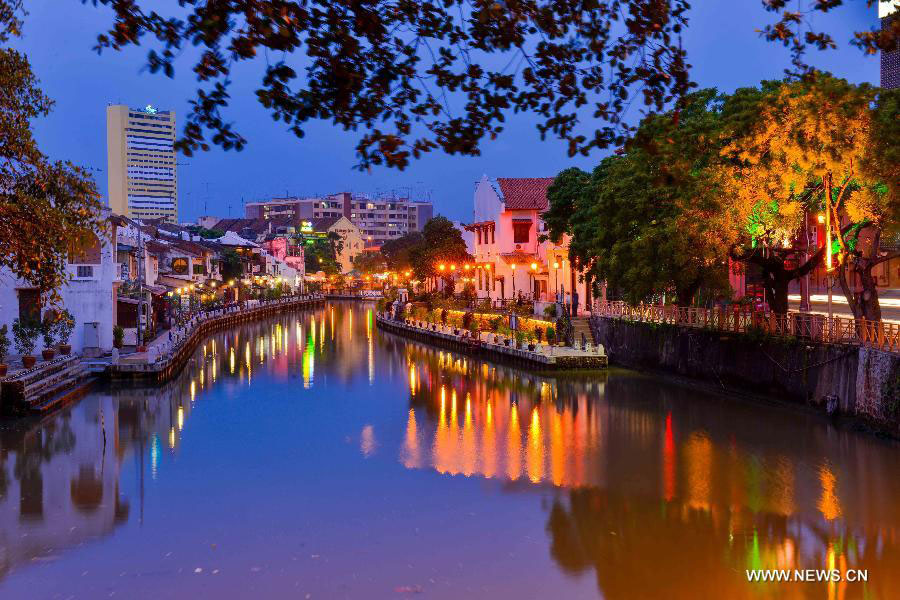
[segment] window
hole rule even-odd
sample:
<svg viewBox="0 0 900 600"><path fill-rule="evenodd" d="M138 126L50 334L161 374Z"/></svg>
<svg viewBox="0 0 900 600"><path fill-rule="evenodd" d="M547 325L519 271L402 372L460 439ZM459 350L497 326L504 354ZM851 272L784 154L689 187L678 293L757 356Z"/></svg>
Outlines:
<svg viewBox="0 0 900 600"><path fill-rule="evenodd" d="M491 243L494 244L495 242L495 228L492 226L490 230L491 234Z"/></svg>
<svg viewBox="0 0 900 600"><path fill-rule="evenodd" d="M198 275L205 275L206 270L205 268L205 264L200 263L196 263L194 264L193 265L193 274Z"/></svg>
<svg viewBox="0 0 900 600"><path fill-rule="evenodd" d="M40 292L36 289L18 289L19 317L22 321L33 320L40 320L40 315L41 304L40 297Z"/></svg>
<svg viewBox="0 0 900 600"><path fill-rule="evenodd" d="M513 242L517 244L529 243L531 223L530 221L528 222L513 222Z"/></svg>
<svg viewBox="0 0 900 600"><path fill-rule="evenodd" d="M478 228L477 229L477 236L478 244L481 245L482 243L482 231L480 227Z"/></svg>
<svg viewBox="0 0 900 600"><path fill-rule="evenodd" d="M79 265L77 268L77 278L93 278L93 266L83 265Z"/></svg>

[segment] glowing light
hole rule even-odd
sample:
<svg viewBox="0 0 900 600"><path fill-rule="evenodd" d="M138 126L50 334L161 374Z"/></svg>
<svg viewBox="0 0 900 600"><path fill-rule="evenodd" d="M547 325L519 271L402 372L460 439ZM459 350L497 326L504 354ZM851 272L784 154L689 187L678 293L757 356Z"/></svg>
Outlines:
<svg viewBox="0 0 900 600"><path fill-rule="evenodd" d="M537 270L537 264L533 262L532 262L530 266L533 271Z"/></svg>
<svg viewBox="0 0 900 600"><path fill-rule="evenodd" d="M514 270L516 269L516 264L514 263L513 262L510 266L511 269Z"/></svg>
<svg viewBox="0 0 900 600"><path fill-rule="evenodd" d="M183 430L184 422L184 406L178 406L177 413L177 425L179 431Z"/></svg>
<svg viewBox="0 0 900 600"><path fill-rule="evenodd" d="M560 265L559 264L558 262L554 262L553 265L554 269L558 269Z"/></svg>

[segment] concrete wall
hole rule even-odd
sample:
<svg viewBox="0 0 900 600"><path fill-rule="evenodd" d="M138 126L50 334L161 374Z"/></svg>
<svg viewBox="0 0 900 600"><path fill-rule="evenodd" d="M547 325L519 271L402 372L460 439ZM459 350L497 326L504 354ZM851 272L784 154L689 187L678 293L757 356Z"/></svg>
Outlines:
<svg viewBox="0 0 900 600"><path fill-rule="evenodd" d="M839 414L857 418L900 437L900 355L852 346L829 345L771 338L760 338L665 325L634 323L594 316L591 325L598 342L603 344L612 363L626 367L661 371L706 381L725 390L744 391L768 395L775 398L809 405L827 412L830 399Z"/></svg>

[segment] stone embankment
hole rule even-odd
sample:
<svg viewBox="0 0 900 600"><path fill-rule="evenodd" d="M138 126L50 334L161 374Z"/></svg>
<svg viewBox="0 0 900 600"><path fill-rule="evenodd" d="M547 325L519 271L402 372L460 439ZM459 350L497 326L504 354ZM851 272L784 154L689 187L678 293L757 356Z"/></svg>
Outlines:
<svg viewBox="0 0 900 600"><path fill-rule="evenodd" d="M191 356L198 343L210 333L246 322L265 318L290 310L305 308L318 305L324 302L323 295L309 295L262 302L248 308L241 309L236 307L210 311L197 316L181 328L172 332L172 341L150 346L148 352L123 358L111 365L105 374L111 380L137 380L161 383L169 380L178 374Z"/></svg>
<svg viewBox="0 0 900 600"><path fill-rule="evenodd" d="M525 347L517 349L513 343L506 344L498 335L482 333L477 340L467 336L467 332L454 333L452 327L424 323L420 326L416 321L409 319L402 321L391 319L384 315L376 315L376 323L381 329L407 337L444 347L452 350L482 357L492 361L511 363L535 369L552 370L595 369L607 367L607 357L602 347L588 344L584 349L542 344L535 345L533 351Z"/></svg>
<svg viewBox="0 0 900 600"><path fill-rule="evenodd" d="M726 332L661 323L636 322L596 315L590 320L595 339L606 348L611 363L625 367L657 371L704 381L728 391L747 392L803 404L830 415L848 417L896 437L900 437L900 355L854 344L824 343L812 340Z"/></svg>

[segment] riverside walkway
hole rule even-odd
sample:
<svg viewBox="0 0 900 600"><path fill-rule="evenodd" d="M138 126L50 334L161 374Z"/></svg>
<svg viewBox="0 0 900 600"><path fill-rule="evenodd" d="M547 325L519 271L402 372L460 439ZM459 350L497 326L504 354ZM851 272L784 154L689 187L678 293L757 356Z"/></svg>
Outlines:
<svg viewBox="0 0 900 600"><path fill-rule="evenodd" d="M130 354L117 360L106 370L105 375L113 380L137 380L161 382L169 380L181 370L191 355L197 344L206 334L244 322L263 318L285 311L315 306L324 302L324 296L316 294L265 301L250 300L245 307L229 307L200 313L183 325L159 336L148 345L146 352Z"/></svg>
<svg viewBox="0 0 900 600"><path fill-rule="evenodd" d="M377 326L386 331L445 347L472 355L477 355L488 359L512 363L543 370L567 370L604 368L608 366L608 358L602 346L588 343L583 348L540 344L534 344L531 350L526 345L518 349L510 338L497 334L489 333L480 335L476 338L469 336L468 332L454 333L453 327L424 323L420 326L414 319L396 320L391 318L386 314L377 314L376 321Z"/></svg>

